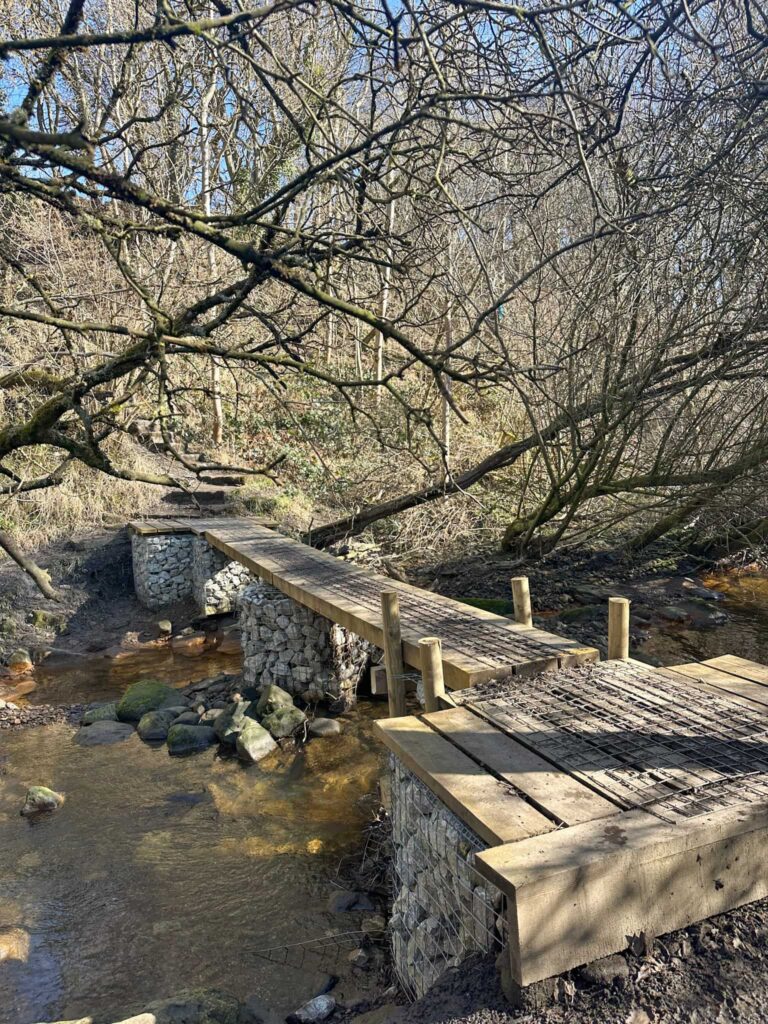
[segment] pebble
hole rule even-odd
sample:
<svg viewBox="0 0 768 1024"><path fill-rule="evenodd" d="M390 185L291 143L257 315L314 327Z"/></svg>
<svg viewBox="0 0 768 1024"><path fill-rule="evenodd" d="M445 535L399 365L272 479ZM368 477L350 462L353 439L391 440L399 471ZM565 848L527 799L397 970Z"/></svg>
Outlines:
<svg viewBox="0 0 768 1024"><path fill-rule="evenodd" d="M50 705L28 705L20 708L13 702L0 702L0 729L13 730L62 722L73 724L78 723L84 712L84 705L79 704L54 706Z"/></svg>

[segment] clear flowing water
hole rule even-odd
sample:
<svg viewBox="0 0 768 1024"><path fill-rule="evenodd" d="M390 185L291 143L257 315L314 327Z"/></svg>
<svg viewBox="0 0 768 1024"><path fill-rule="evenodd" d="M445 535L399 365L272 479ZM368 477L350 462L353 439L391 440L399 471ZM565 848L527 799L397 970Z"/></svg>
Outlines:
<svg viewBox="0 0 768 1024"><path fill-rule="evenodd" d="M664 666L732 654L768 665L768 575L760 573L712 573L702 581L709 587L724 594L726 599L714 606L727 613L728 622L711 629L692 629L686 625L668 624L654 629L650 638L640 649L640 654L658 659Z"/></svg>
<svg viewBox="0 0 768 1024"><path fill-rule="evenodd" d="M361 831L376 806L374 794L382 769L382 753L371 734L371 720L386 711L386 705L363 704L343 717L343 735L310 742L303 750L280 753L268 765L246 768L211 751L185 759L170 758L165 748L145 745L135 736L111 746L79 746L73 738L77 730L63 724L0 734L0 937L14 928L30 949L0 963L0 1023L20 1024L93 1015L97 1021L122 1019L149 1002L190 988L217 987L241 998L256 992L283 1015L317 993L323 971L341 974L340 991L355 987L343 950L307 958L295 944L355 926L325 909L341 857L359 848ZM68 700L111 696L139 673L169 678L149 656L141 666L126 662L99 676L82 665L62 676L57 689L52 672L29 697ZM19 816L27 786L45 784L66 795L60 811L33 821ZM219 662L178 664L177 683L223 668ZM286 946L293 951L264 955L258 951ZM123 686L115 688L115 670L124 677Z"/></svg>

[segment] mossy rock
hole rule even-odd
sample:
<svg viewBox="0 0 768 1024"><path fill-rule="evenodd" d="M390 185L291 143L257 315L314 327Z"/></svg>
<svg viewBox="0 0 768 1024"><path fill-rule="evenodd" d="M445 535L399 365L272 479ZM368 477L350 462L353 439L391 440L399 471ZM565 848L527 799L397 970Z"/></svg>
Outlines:
<svg viewBox="0 0 768 1024"><path fill-rule="evenodd" d="M298 708L293 706L289 707L284 706L277 708L271 713L263 717L262 724L275 738L286 738L292 735L306 723L306 714Z"/></svg>
<svg viewBox="0 0 768 1024"><path fill-rule="evenodd" d="M80 725L87 726L99 721L117 721L117 702L112 702L89 708L83 715Z"/></svg>
<svg viewBox="0 0 768 1024"><path fill-rule="evenodd" d="M143 741L166 741L170 727L178 716L178 709L159 709L154 711L147 712L140 720L137 727L138 734Z"/></svg>
<svg viewBox="0 0 768 1024"><path fill-rule="evenodd" d="M117 716L120 721L127 722L139 722L142 717L149 712L164 707L169 707L180 704L180 699L178 691L164 683L153 679L145 679L132 684L126 691L117 706Z"/></svg>
<svg viewBox="0 0 768 1024"><path fill-rule="evenodd" d="M24 816L32 816L41 813L55 811L64 801L64 796L44 786L34 786L29 788L26 794L25 803L20 813Z"/></svg>
<svg viewBox="0 0 768 1024"><path fill-rule="evenodd" d="M293 707L293 698L291 694L274 684L268 684L262 688L255 710L258 717L261 718L274 712L280 707Z"/></svg>

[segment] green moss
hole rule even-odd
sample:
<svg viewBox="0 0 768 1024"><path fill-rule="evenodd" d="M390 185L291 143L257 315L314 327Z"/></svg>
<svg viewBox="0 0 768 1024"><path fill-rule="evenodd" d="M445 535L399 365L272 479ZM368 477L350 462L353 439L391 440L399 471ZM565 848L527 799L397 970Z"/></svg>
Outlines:
<svg viewBox="0 0 768 1024"><path fill-rule="evenodd" d="M118 704L117 715L119 720L125 722L137 722L148 712L163 707L173 706L179 703L179 696L178 692L166 684L154 679L144 679L133 684L128 688Z"/></svg>

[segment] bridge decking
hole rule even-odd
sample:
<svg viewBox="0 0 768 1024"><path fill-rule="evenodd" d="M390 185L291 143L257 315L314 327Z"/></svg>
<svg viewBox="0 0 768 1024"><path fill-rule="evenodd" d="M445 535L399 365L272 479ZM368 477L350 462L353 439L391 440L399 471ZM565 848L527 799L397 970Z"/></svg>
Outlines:
<svg viewBox="0 0 768 1024"><path fill-rule="evenodd" d="M490 846L475 858L476 869L507 896L512 976L522 986L623 949L633 935L657 936L768 895L764 851L768 835L768 667L730 656L659 670L635 661L609 661L581 668L464 691L446 699L447 710L377 722L374 729L397 758Z"/></svg>
<svg viewBox="0 0 768 1024"><path fill-rule="evenodd" d="M598 652L543 630L526 627L500 616L383 576L286 537L263 525L264 520L222 518L151 520L133 522L128 525L136 533L191 532L204 537L207 542L291 598L379 646L384 646L380 599L382 590L396 591L399 597L404 661L415 669L420 669L419 639L432 635L441 639L445 683L454 690L509 672L521 675L598 660Z"/></svg>

